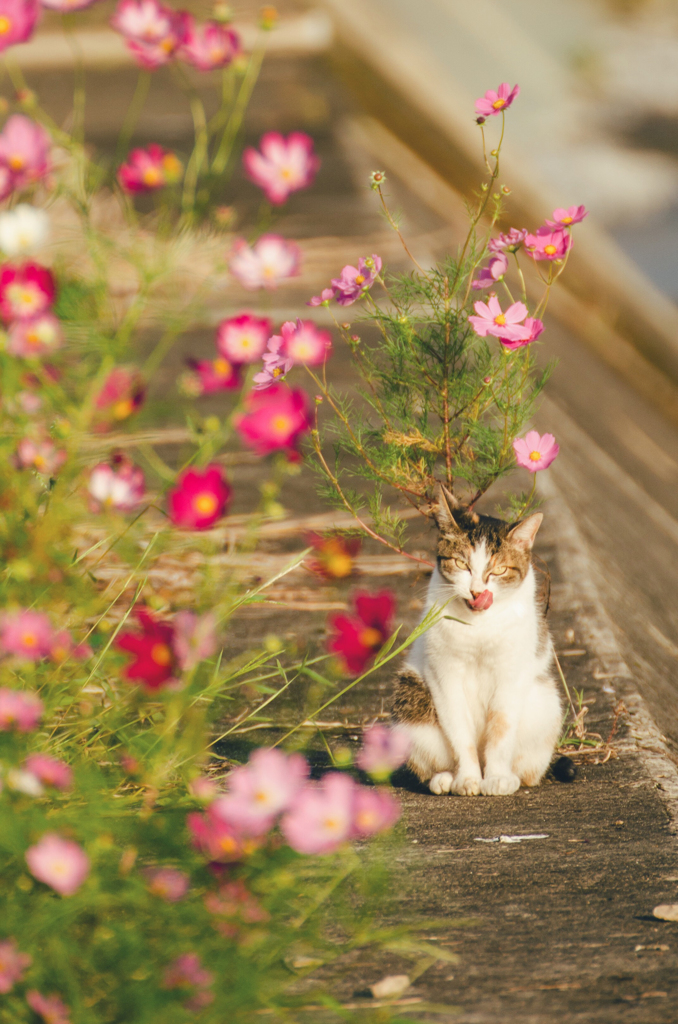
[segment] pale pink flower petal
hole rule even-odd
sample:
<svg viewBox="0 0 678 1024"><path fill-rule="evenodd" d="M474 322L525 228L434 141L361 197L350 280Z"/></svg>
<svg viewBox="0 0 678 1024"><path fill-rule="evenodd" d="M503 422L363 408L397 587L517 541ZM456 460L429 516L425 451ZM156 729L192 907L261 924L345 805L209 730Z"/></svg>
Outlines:
<svg viewBox="0 0 678 1024"><path fill-rule="evenodd" d="M88 875L90 867L89 857L76 842L64 839L56 833L45 833L35 846L28 848L25 856L29 869L35 878L51 887L61 895L69 896L76 892Z"/></svg>
<svg viewBox="0 0 678 1024"><path fill-rule="evenodd" d="M10 939L0 942L0 993L5 994L11 991L15 983L21 981L24 971L32 964L32 956L20 952L14 939Z"/></svg>
<svg viewBox="0 0 678 1024"><path fill-rule="evenodd" d="M320 161L314 152L314 142L307 134L296 132L291 134L285 139L279 132L269 132L260 139L260 151L250 147L246 149L243 155L243 165L248 176L252 181L263 189L269 201L275 205L283 204L292 192L307 187L311 184L320 165Z"/></svg>
<svg viewBox="0 0 678 1024"><path fill-rule="evenodd" d="M511 89L508 83L502 83L496 91L492 90L487 91L484 96L476 100L475 106L476 114L480 117L494 116L509 108L520 91L518 84Z"/></svg>
<svg viewBox="0 0 678 1024"><path fill-rule="evenodd" d="M310 855L332 852L349 839L352 833L354 804L356 785L350 777L336 772L330 772L318 783L309 783L298 794L291 808L282 819L281 829L289 845L297 852Z"/></svg>
<svg viewBox="0 0 678 1024"><path fill-rule="evenodd" d="M0 731L9 731L15 729L19 732L28 732L33 730L41 719L43 712L43 705L39 698L33 693L4 688L0 688Z"/></svg>
<svg viewBox="0 0 678 1024"><path fill-rule="evenodd" d="M44 754L37 753L28 756L25 763L26 769L40 780L44 785L51 786L57 789L66 790L72 786L73 778L73 772L68 764Z"/></svg>
<svg viewBox="0 0 678 1024"><path fill-rule="evenodd" d="M297 245L276 234L262 235L252 247L242 238L236 240L232 247L229 264L230 273L246 288L253 290L261 288L274 289L283 281L299 273L301 253Z"/></svg>
<svg viewBox="0 0 678 1024"><path fill-rule="evenodd" d="M556 208L553 212L553 220L546 220L546 224L550 227L554 228L563 227L569 227L576 223L580 223L589 214L584 205L572 206L568 208Z"/></svg>
<svg viewBox="0 0 678 1024"><path fill-rule="evenodd" d="M559 451L559 446L554 436L548 433L540 436L537 431L532 430L527 433L524 438L518 438L514 440L513 445L517 464L531 472L536 472L548 468L558 455Z"/></svg>
<svg viewBox="0 0 678 1024"><path fill-rule="evenodd" d="M250 835L260 835L270 830L277 816L288 808L306 781L310 769L306 760L301 754L288 755L276 748L260 748L252 754L247 765L233 770L227 778L228 792L214 801L211 806L212 813L245 834Z"/></svg>
<svg viewBox="0 0 678 1024"><path fill-rule="evenodd" d="M55 993L46 996L36 990L29 990L26 994L26 1002L33 1011L43 1018L44 1024L71 1024L68 1007Z"/></svg>
<svg viewBox="0 0 678 1024"><path fill-rule="evenodd" d="M354 797L352 834L359 836L370 836L389 828L397 821L400 815L400 806L396 798L387 789L374 789L363 786L356 789Z"/></svg>
<svg viewBox="0 0 678 1024"><path fill-rule="evenodd" d="M405 732L377 723L363 733L363 745L356 759L357 765L364 771L379 778L387 778L389 774L407 761L411 746L411 741Z"/></svg>

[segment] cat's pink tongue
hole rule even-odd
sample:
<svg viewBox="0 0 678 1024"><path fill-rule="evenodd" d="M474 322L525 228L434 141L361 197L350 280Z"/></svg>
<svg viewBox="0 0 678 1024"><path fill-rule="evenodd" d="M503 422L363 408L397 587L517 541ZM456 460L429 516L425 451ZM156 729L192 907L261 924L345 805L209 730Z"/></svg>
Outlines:
<svg viewBox="0 0 678 1024"><path fill-rule="evenodd" d="M490 608L493 602L493 593L488 589L486 589L476 597L468 602L469 606L474 610L486 610Z"/></svg>

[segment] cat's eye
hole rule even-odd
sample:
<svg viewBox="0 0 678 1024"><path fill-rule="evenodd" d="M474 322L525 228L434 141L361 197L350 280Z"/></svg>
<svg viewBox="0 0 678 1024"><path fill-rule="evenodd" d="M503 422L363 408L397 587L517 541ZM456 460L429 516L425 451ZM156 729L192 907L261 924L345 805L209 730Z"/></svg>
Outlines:
<svg viewBox="0 0 678 1024"><path fill-rule="evenodd" d="M469 567L467 562L462 559L456 558L458 559L454 559L454 564L459 568L463 570L468 570Z"/></svg>
<svg viewBox="0 0 678 1024"><path fill-rule="evenodd" d="M494 569L491 573L492 576L503 576L508 570L508 566L504 566L498 569Z"/></svg>

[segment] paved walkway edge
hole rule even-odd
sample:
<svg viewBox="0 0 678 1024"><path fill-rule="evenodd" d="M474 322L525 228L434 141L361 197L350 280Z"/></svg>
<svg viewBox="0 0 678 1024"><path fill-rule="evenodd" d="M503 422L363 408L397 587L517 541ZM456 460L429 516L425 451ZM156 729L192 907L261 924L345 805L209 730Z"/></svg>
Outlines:
<svg viewBox="0 0 678 1024"><path fill-rule="evenodd" d="M572 605L576 606L580 634L585 637L589 648L601 661L605 673L610 675L618 698L623 700L628 713L629 734L613 742L617 750L635 753L648 775L658 788L671 820L671 832L678 836L678 767L672 758L665 738L658 728L641 694L638 681L628 668L617 643L612 625L605 611L586 543L577 526L576 519L562 491L549 475L542 474L539 489L543 498L547 500L547 514L558 540L559 557Z"/></svg>

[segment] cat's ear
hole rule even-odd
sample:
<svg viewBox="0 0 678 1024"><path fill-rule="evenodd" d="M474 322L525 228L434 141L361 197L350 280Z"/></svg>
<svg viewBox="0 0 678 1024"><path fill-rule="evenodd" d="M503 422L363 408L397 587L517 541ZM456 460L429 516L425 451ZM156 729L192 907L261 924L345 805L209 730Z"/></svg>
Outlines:
<svg viewBox="0 0 678 1024"><path fill-rule="evenodd" d="M441 533L444 534L459 532L459 528L453 516L452 511L460 508L460 504L453 494L443 485L438 482L434 491L434 495L436 503L432 506L431 513Z"/></svg>
<svg viewBox="0 0 678 1024"><path fill-rule="evenodd" d="M539 528L543 520L543 513L537 512L520 522L509 531L507 540L508 539L524 550L531 550Z"/></svg>

